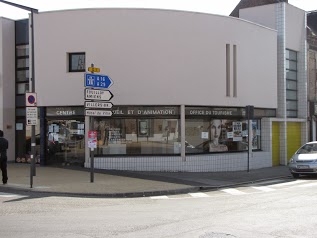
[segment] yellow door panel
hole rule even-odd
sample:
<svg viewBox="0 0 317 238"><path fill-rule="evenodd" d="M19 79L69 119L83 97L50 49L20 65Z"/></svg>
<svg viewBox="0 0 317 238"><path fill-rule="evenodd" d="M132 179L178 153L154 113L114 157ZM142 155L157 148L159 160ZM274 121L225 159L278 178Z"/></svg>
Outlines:
<svg viewBox="0 0 317 238"><path fill-rule="evenodd" d="M297 122L288 122L287 125L287 159L289 160L291 157L301 145L301 123Z"/></svg>
<svg viewBox="0 0 317 238"><path fill-rule="evenodd" d="M277 122L272 122L272 165L275 166L279 166L280 164L280 132L279 123Z"/></svg>

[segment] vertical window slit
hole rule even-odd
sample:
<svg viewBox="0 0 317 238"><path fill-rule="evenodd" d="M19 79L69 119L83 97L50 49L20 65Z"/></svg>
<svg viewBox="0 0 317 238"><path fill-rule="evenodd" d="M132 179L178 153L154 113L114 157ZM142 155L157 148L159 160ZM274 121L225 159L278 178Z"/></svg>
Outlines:
<svg viewBox="0 0 317 238"><path fill-rule="evenodd" d="M233 45L233 97L237 97L237 46L235 45Z"/></svg>
<svg viewBox="0 0 317 238"><path fill-rule="evenodd" d="M226 96L230 97L230 44L226 44Z"/></svg>

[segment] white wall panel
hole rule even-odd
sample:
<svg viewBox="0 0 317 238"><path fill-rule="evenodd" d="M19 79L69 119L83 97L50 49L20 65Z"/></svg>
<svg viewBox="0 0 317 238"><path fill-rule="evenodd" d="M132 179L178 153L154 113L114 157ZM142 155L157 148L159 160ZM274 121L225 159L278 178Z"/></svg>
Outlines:
<svg viewBox="0 0 317 238"><path fill-rule="evenodd" d="M268 27L272 29L276 29L277 31L276 22L276 4L268 4L270 5L265 5L254 7L247 8L239 10L239 17L246 20L262 25Z"/></svg>
<svg viewBox="0 0 317 238"><path fill-rule="evenodd" d="M5 138L9 140L8 160L11 161L15 159L15 31L15 25L14 21L4 18L0 18L0 130L3 130Z"/></svg>
<svg viewBox="0 0 317 238"><path fill-rule="evenodd" d="M114 83L110 90L114 93L113 103L119 105L199 105L244 106L252 103L257 107L276 108L277 101L276 64L276 32L267 28L239 19L214 15L177 11L155 10L125 9L88 9L84 10L60 11L35 14L35 42L36 88L39 106L84 105L84 73L67 73L67 52L86 52L87 68L91 62L101 69L101 73L109 75L113 79ZM237 64L238 98L226 97L226 44L237 45Z"/></svg>
<svg viewBox="0 0 317 238"><path fill-rule="evenodd" d="M294 7L290 5L286 4L285 12L286 18L285 24L286 44L286 48L289 49L296 51L302 51L302 41L306 39L306 28L305 24L306 18L305 12L301 9Z"/></svg>

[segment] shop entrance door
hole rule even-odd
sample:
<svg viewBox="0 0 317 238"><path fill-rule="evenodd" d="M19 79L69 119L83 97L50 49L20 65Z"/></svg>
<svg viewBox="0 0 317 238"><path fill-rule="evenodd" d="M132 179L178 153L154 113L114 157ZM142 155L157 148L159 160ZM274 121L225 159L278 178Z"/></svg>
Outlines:
<svg viewBox="0 0 317 238"><path fill-rule="evenodd" d="M47 160L47 164L56 165L60 165L64 166L75 165L83 166L85 161L85 144L84 119L75 119L71 120L47 120L47 154L48 152Z"/></svg>

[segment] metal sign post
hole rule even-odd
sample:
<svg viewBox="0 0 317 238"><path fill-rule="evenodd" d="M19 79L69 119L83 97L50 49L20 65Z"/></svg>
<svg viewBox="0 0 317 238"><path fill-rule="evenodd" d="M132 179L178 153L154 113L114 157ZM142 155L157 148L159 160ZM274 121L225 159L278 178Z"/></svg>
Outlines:
<svg viewBox="0 0 317 238"><path fill-rule="evenodd" d="M97 131L94 131L93 124L93 117L96 116L103 117L112 116L112 111L102 110L103 109L111 109L113 105L109 101L114 95L108 90L103 90L109 88L113 83L113 82L108 75L93 74L96 72L100 72L100 68L95 68L93 63L88 69L92 74L85 73L85 80L84 84L85 88L85 100L90 100L85 102L85 116L89 116L89 125L90 129L88 133L88 146L90 149L90 182L93 183L94 181L94 149L97 148ZM92 111L91 108L95 108Z"/></svg>
<svg viewBox="0 0 317 238"><path fill-rule="evenodd" d="M88 133L88 146L90 149L90 165L91 169L90 176L90 182L93 183L94 181L94 148L97 148L97 131L90 130ZM92 119L90 119L90 123L92 126Z"/></svg>
<svg viewBox="0 0 317 238"><path fill-rule="evenodd" d="M95 136L95 133L89 133L92 131L89 131L88 136L88 146L90 149L90 182L93 183L94 181L94 147L97 147L97 142L96 145L91 144L93 145L90 148L90 143L89 138L91 138L95 137L95 139L98 139ZM89 116L89 122L90 130L93 130L93 117L91 116ZM95 71L98 71L97 68L94 67L94 63L93 65L92 63L88 70L91 70L91 72L93 75ZM87 80L85 75L85 88L87 84ZM85 91L85 98L86 96L86 89ZM100 69L99 70L100 72Z"/></svg>
<svg viewBox="0 0 317 238"><path fill-rule="evenodd" d="M90 182L93 183L94 181L94 148L91 148L90 155L91 164L90 162L91 169L90 172Z"/></svg>
<svg viewBox="0 0 317 238"><path fill-rule="evenodd" d="M35 157L36 151L36 140L35 129L35 125L32 125L31 128L31 178L30 187L33 188L33 176L36 176ZM32 73L31 92L35 92L35 72L34 45L34 18L33 14L34 10L33 8L31 11L31 17L30 15L31 21L30 25L31 29L31 38L32 36L31 43L31 47L32 55L31 53L32 61L31 59L32 69ZM35 12L38 13L37 9Z"/></svg>
<svg viewBox="0 0 317 238"><path fill-rule="evenodd" d="M254 106L247 105L245 111L246 109L246 115L248 123L248 153L247 168L248 173L250 169L250 157L252 154L252 120L254 116Z"/></svg>

